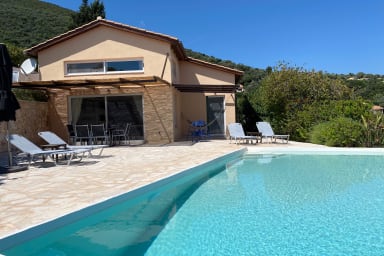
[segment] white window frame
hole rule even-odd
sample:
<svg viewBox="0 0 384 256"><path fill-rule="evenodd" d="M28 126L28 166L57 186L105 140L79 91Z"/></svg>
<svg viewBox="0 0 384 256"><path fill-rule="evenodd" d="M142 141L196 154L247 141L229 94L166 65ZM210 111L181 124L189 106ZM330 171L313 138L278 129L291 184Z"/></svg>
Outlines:
<svg viewBox="0 0 384 256"><path fill-rule="evenodd" d="M132 58L130 59L122 59L102 60L98 60L78 61L71 61L65 62L64 67L64 72L66 76L70 76L89 75L97 75L101 74L103 75L108 74L112 74L133 73L144 73L144 62L143 58ZM129 61L135 62L137 61L142 63L142 69L140 70L134 70L114 71L107 71L107 63L112 62L131 62ZM68 72L68 65L73 64L86 64L89 63L102 63L103 67L103 71L89 72Z"/></svg>

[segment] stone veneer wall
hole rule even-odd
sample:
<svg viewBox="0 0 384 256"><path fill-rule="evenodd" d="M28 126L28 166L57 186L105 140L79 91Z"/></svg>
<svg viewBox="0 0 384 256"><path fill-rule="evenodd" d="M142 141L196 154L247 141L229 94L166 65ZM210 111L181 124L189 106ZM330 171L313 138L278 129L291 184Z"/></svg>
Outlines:
<svg viewBox="0 0 384 256"><path fill-rule="evenodd" d="M9 129L10 133L16 133L22 135L38 145L44 142L36 135L40 131L47 130L48 128L47 118L48 114L48 102L40 102L19 100L20 106L22 108L16 111L16 121L9 121ZM0 152L4 152L7 151L7 143L5 139L7 126L7 122L0 122Z"/></svg>
<svg viewBox="0 0 384 256"><path fill-rule="evenodd" d="M167 86L167 88L162 87L158 87L146 88L143 95L144 100L144 128L145 138L148 143L166 143L173 142L174 140L173 111L174 113L173 104L172 89Z"/></svg>

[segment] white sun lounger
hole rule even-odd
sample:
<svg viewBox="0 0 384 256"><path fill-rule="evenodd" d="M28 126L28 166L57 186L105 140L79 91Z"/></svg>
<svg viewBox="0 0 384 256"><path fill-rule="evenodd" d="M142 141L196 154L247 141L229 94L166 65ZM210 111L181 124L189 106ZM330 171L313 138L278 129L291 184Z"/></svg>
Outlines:
<svg viewBox="0 0 384 256"><path fill-rule="evenodd" d="M68 149L50 150L44 150L39 147L29 140L22 136L17 134L11 134L6 139L14 146L22 152L21 154L25 155L28 159L28 165L30 165L33 160L37 157L43 157L44 161L46 156L50 158L56 163L56 159L52 156L56 155L60 155L67 156L67 165L71 165L70 164L74 156L77 156L81 154L80 160L83 155L89 151L88 149L84 149L72 150Z"/></svg>
<svg viewBox="0 0 384 256"><path fill-rule="evenodd" d="M90 154L92 154L91 152L96 149L100 149L99 154L97 155L101 155L105 147L108 147L108 145L71 145L67 144L64 140L54 133L50 131L43 131L38 133L38 135L48 143L50 144L54 144L65 145L65 148L73 150L84 149L89 150Z"/></svg>
<svg viewBox="0 0 384 256"><path fill-rule="evenodd" d="M256 125L258 130L262 135L263 138L270 139L270 142L277 142L277 139L279 139L283 142L288 143L289 139L289 135L276 135L273 130L269 122L256 122Z"/></svg>
<svg viewBox="0 0 384 256"><path fill-rule="evenodd" d="M233 140L231 139L235 140L235 143L238 144L242 142L246 142L255 140L257 143L258 137L256 136L251 136L245 135L242 125L239 123L230 123L228 126L228 127L230 142Z"/></svg>

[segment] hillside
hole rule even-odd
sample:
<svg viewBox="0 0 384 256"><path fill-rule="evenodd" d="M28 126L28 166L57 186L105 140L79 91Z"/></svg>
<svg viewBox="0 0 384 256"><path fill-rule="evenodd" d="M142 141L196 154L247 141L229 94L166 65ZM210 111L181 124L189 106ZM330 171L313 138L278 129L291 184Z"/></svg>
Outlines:
<svg viewBox="0 0 384 256"><path fill-rule="evenodd" d="M22 51L25 49L58 35L68 31L68 27L72 20L71 16L74 12L56 5L38 0L0 0L0 42L6 43L11 55L14 64L19 65L25 58ZM373 103L384 106L384 76L359 73L357 74L326 74L335 79L342 79L348 86L354 90L356 95L372 101ZM188 49L186 49L186 54L191 57L198 59L244 71L244 74L240 82L246 90L250 90L259 84L259 81L267 75L267 70L248 66L241 64L237 64L229 60L223 60Z"/></svg>
<svg viewBox="0 0 384 256"><path fill-rule="evenodd" d="M0 42L9 43L22 48L27 48L32 46L52 37L67 31L68 26L71 21L71 14L73 11L48 3L37 0L0 0Z"/></svg>

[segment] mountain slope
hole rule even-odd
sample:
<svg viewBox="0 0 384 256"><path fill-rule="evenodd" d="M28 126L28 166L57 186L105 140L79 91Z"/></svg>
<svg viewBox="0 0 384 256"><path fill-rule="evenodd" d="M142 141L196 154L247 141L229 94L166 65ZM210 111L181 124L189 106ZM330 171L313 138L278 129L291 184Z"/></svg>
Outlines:
<svg viewBox="0 0 384 256"><path fill-rule="evenodd" d="M46 40L59 34L66 32L71 21L71 14L73 11L48 3L37 0L0 0L0 42L9 43L19 47L26 48L30 47Z"/></svg>

